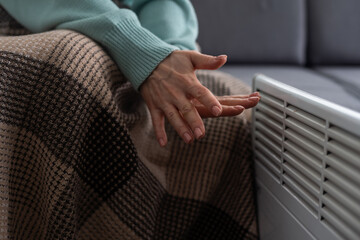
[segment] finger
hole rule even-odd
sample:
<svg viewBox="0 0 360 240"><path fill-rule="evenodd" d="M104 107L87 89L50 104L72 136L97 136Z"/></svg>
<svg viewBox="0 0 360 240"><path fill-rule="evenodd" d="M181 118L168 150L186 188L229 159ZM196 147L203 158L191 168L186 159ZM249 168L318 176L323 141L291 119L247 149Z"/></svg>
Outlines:
<svg viewBox="0 0 360 240"><path fill-rule="evenodd" d="M193 140L193 136L192 132L189 128L185 121L183 119L178 110L178 109L171 105L167 105L163 110L164 113L166 117L169 121L170 123L177 132L182 139L187 143L191 143Z"/></svg>
<svg viewBox="0 0 360 240"><path fill-rule="evenodd" d="M235 116L241 114L245 109L244 107L240 106L223 106L223 110L220 116L221 117L231 116ZM196 107L196 108L202 118L208 118L215 117L208 109L203 106Z"/></svg>
<svg viewBox="0 0 360 240"><path fill-rule="evenodd" d="M150 109L149 108L150 112L155 133L155 134L159 143L161 147L164 147L167 143L167 135L165 129L164 115L160 109Z"/></svg>
<svg viewBox="0 0 360 240"><path fill-rule="evenodd" d="M220 101L220 99L233 98L245 98L256 97L260 97L260 94L257 92L253 92L255 93L252 93L248 95L233 95L217 96L217 97Z"/></svg>
<svg viewBox="0 0 360 240"><path fill-rule="evenodd" d="M226 96L216 97L222 106L235 106L240 105L246 108L251 108L255 106L256 106L260 99L261 98L256 95L255 96L257 97L248 97L246 98L242 96ZM203 105L198 100L194 99L192 99L191 102L192 102L194 106L198 107Z"/></svg>
<svg viewBox="0 0 360 240"><path fill-rule="evenodd" d="M259 97L240 98L235 98L227 97L229 98L225 98L219 99L219 101L224 107L224 105L229 106L235 106L240 105L246 108L251 108L255 106L256 106L260 99Z"/></svg>
<svg viewBox="0 0 360 240"><path fill-rule="evenodd" d="M220 115L222 110L222 106L221 105L217 99L211 92L211 91L199 83L189 88L188 92L192 97L196 99L207 108L208 108L208 110L212 112L214 116L218 116Z"/></svg>
<svg viewBox="0 0 360 240"><path fill-rule="evenodd" d="M188 125L192 130L193 134L195 135L196 139L201 139L205 134L205 128L202 120L201 117L192 103L186 98L182 99L179 99L177 106L178 109L183 118Z"/></svg>
<svg viewBox="0 0 360 240"><path fill-rule="evenodd" d="M194 52L189 56L191 56L191 60L193 65L195 69L203 69L214 70L219 68L225 64L227 60L227 56L226 55L214 56L207 55L196 52Z"/></svg>
<svg viewBox="0 0 360 240"><path fill-rule="evenodd" d="M220 104L225 105L237 105L236 102L237 101L240 99L248 99L252 97L257 97L260 99L261 99L260 94L257 92L255 92L249 95L231 95L219 96L215 96L220 103ZM196 105L201 104L198 100L194 99L190 100ZM251 100L257 100L256 98L252 98ZM228 102L231 101L233 102Z"/></svg>
<svg viewBox="0 0 360 240"><path fill-rule="evenodd" d="M259 92L255 92L251 94L249 95L251 96L256 96L261 97Z"/></svg>

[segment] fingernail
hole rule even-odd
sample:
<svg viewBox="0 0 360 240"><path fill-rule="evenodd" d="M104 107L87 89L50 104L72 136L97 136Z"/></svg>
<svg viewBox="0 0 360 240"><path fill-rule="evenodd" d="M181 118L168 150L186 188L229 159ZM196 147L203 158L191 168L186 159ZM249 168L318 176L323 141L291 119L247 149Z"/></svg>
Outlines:
<svg viewBox="0 0 360 240"><path fill-rule="evenodd" d="M259 92L255 92L249 95L251 96L255 96L260 97L260 93Z"/></svg>
<svg viewBox="0 0 360 240"><path fill-rule="evenodd" d="M216 57L218 58L227 57L227 55L220 55L218 56Z"/></svg>
<svg viewBox="0 0 360 240"><path fill-rule="evenodd" d="M189 133L186 133L183 135L186 143L190 143L192 139L192 138Z"/></svg>
<svg viewBox="0 0 360 240"><path fill-rule="evenodd" d="M249 99L250 101L254 101L254 102L259 100L259 97L250 97Z"/></svg>
<svg viewBox="0 0 360 240"><path fill-rule="evenodd" d="M195 133L195 137L198 139L201 138L202 134L203 136L201 129L200 128L196 128L194 132Z"/></svg>
<svg viewBox="0 0 360 240"><path fill-rule="evenodd" d="M238 105L234 107L238 110L245 110L245 108L243 106L239 105Z"/></svg>
<svg viewBox="0 0 360 240"><path fill-rule="evenodd" d="M221 114L221 110L218 106L214 106L213 108L212 106L212 111L215 116L219 116Z"/></svg>
<svg viewBox="0 0 360 240"><path fill-rule="evenodd" d="M158 139L160 146L163 147L165 146L165 142L163 138L159 138L161 139Z"/></svg>

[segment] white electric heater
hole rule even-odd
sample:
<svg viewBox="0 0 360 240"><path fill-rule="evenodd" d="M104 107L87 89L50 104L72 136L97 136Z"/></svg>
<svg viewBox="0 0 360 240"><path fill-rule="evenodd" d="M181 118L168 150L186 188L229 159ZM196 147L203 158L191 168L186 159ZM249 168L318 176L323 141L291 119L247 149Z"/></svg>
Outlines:
<svg viewBox="0 0 360 240"><path fill-rule="evenodd" d="M259 74L253 80L253 90L261 93L261 100L253 111L253 144L256 176L259 226L261 240L274 239L278 240L335 239L360 239L360 113L345 108Z"/></svg>

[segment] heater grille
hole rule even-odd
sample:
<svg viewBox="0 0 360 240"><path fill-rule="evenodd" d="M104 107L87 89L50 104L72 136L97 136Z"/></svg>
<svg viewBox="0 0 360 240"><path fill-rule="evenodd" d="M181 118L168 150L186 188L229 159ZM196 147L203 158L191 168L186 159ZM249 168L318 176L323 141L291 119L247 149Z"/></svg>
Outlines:
<svg viewBox="0 0 360 240"><path fill-rule="evenodd" d="M360 114L347 110L345 118L352 118L349 125L341 119L337 119L337 116L345 117L343 111L336 109L333 104L328 105L324 100L320 101L312 96L260 75L256 77L254 85L256 91L260 92L262 99L253 112L253 141L255 153L255 161L268 171L265 171L284 189L300 202L306 211L310 212L314 218L336 233L340 238L349 239L360 239L360 133ZM352 131L354 124L357 129Z"/></svg>

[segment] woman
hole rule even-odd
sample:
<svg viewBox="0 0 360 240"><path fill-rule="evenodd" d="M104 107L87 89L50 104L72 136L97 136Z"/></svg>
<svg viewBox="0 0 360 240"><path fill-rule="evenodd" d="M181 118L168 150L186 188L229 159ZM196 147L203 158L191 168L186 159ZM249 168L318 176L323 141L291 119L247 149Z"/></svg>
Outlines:
<svg viewBox="0 0 360 240"><path fill-rule="evenodd" d="M194 51L197 32L197 23L194 11L188 0L123 1L129 8L120 8L109 0L0 0L0 4L23 25L36 34L0 37L0 187L1 229L0 238L15 239L257 239L256 220L252 168L250 131L247 119L241 115L231 118L212 118L202 121L201 117L233 116L258 103L259 95L215 97L204 85L220 96L249 91L239 81L219 72L202 71L195 74L195 69L217 69L226 62L226 56L212 57ZM118 68L142 95L151 114L127 81L121 75ZM190 145L183 144L205 136L204 123L207 128L207 138ZM177 132L163 127L165 116ZM0 28L13 25L8 22L2 23L0 15ZM106 49L107 53L91 40L95 40ZM67 30L47 31L53 29L71 29L77 32ZM159 145L154 137L154 129Z"/></svg>
<svg viewBox="0 0 360 240"><path fill-rule="evenodd" d="M166 117L182 139L187 143L205 136L205 129L201 117L233 116L241 113L246 108L255 106L259 100L257 92L245 98L237 98L231 97L218 99L205 87L200 84L194 73L196 69L218 69L225 63L227 57L223 55L214 57L187 50L196 50L195 42L198 31L196 15L190 1L186 0L164 1L138 0L121 2L131 8L120 8L110 0L99 1L95 0L78 1L70 0L0 0L0 4L18 21L33 32L41 32L53 29L70 29L82 33L99 42L115 60L118 66L135 88L140 91L150 111L155 132L160 145L165 146L167 142L167 137L164 126L164 117Z"/></svg>

